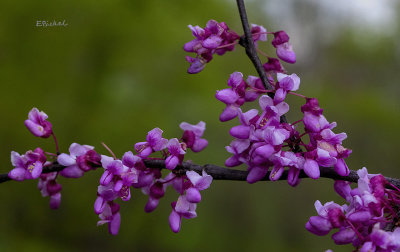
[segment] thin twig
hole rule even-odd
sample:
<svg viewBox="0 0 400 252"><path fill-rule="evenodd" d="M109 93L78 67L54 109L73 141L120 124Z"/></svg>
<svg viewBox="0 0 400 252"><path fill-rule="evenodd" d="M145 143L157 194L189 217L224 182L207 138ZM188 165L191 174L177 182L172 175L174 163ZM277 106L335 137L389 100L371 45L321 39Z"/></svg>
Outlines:
<svg viewBox="0 0 400 252"><path fill-rule="evenodd" d="M247 55L252 62L263 84L265 89L273 89L273 88L268 81L267 75L259 58L254 43L249 25L245 7L243 0L237 0L237 4L242 24L244 32L244 37L240 38L239 44L244 47ZM287 118L283 115L280 119L282 123L287 123ZM268 93L269 96L273 98L274 93Z"/></svg>

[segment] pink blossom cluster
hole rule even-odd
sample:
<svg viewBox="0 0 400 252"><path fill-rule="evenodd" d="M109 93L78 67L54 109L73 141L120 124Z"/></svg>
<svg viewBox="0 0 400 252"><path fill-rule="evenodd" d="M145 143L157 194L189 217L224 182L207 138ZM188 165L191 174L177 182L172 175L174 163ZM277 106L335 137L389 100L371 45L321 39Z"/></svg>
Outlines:
<svg viewBox="0 0 400 252"><path fill-rule="evenodd" d="M190 28L195 39L186 43L183 48L187 52L196 53L196 57L186 56L186 60L190 63L188 73L193 74L198 73L204 69L206 63L209 63L213 58L213 54L222 55L229 51L233 51L243 36L241 37L227 26L225 22L218 22L214 20L209 20L204 28L190 25L188 27ZM275 38L270 42L276 49L276 53L278 58L288 63L292 64L296 62L296 57L292 46L289 42L289 37L284 31L268 32L263 26L252 24L251 29L252 38L257 48L257 41L267 41L267 35L272 34ZM278 59L273 57L268 57L269 61L263 65L267 72L271 70L276 71L283 72L284 70Z"/></svg>
<svg viewBox="0 0 400 252"><path fill-rule="evenodd" d="M182 165L184 155L189 147L196 152L203 150L208 144L207 140L201 138L205 129L205 123L201 122L195 126L184 122L180 125L184 132L183 136L180 141L176 138L168 139L163 138L161 129L155 128L148 133L145 142L140 142L135 144L136 156L130 151L125 153L121 160L103 155L101 157L101 164L104 170L97 193L98 196L94 206L95 213L99 215L100 219L98 225L108 223L108 229L111 234L116 235L119 229L121 218L119 211L119 205L114 201L119 198L123 201L129 201L131 198L131 187L141 189L144 194L148 195L148 201L145 207L145 212L152 212L157 208L159 201L165 194L168 186L172 186L180 195L177 202L172 202L172 210L169 220L170 226L173 232L179 232L181 225L181 218L183 217L188 219L196 217L196 207L201 199L200 190L208 189L213 179L204 170L202 176L193 171L187 171L186 174L181 175L176 169L178 165ZM161 160L165 161L165 167L171 171L164 178L160 169L146 167L145 161L151 159ZM148 156L157 152L161 153L162 158L151 158Z"/></svg>
<svg viewBox="0 0 400 252"><path fill-rule="evenodd" d="M329 123L323 115L317 99L304 97L306 102L301 109L304 114L303 118L292 124L282 121L282 117L289 111L289 106L285 101L286 95L299 89L300 79L296 74L289 75L278 72L272 82L273 90L264 90L260 79L254 76L249 76L245 82L242 73L236 72L230 75L228 82L229 88L217 91L216 98L226 105L219 118L223 122L239 117L240 124L231 128L229 132L235 139L226 148L233 156L226 160L225 165L231 168L245 163L249 171L247 182L253 183L263 179L271 167L269 179L274 181L280 179L285 169L288 168L288 183L295 187L299 182L299 174L302 169L310 178L317 179L321 176L319 167L329 167L333 166L338 174L344 176L348 175L349 170L344 160L352 151L342 146L342 141L348 136L344 133L336 134L331 130L336 126L336 123ZM257 99L261 110L253 109L243 112L241 107L244 103L253 101ZM303 122L304 128L303 134L299 132L299 122ZM303 139L308 136L307 140Z"/></svg>
<svg viewBox="0 0 400 252"><path fill-rule="evenodd" d="M365 252L374 252L376 251L389 252L399 251L400 247L400 228L392 224L398 219L398 215L400 199L400 190L391 184L381 175L368 174L367 169L363 168L357 172L359 178L358 183L358 187L351 188L349 183L344 181L335 181L334 188L337 193L346 200L348 204L340 205L332 201L322 205L320 201L316 200L315 205L318 215L312 216L306 224L306 229L312 233L321 236L327 235L332 230L337 231L331 236L336 244L341 245L350 243L355 247L356 251ZM393 190L386 187L391 185Z"/></svg>
<svg viewBox="0 0 400 252"><path fill-rule="evenodd" d="M188 70L188 73L194 74L199 72L204 69L205 64L211 61L213 57L213 54L223 55L228 51L234 50L234 46L239 37L235 32L230 30L227 25L223 22L219 23L214 20L210 20L204 29L198 26L194 26L190 25L189 26L195 39L189 42L184 45L184 50L187 52L193 52L197 54L196 59L186 55L186 59L191 65Z"/></svg>
<svg viewBox="0 0 400 252"><path fill-rule="evenodd" d="M11 162L14 167L8 174L8 177L17 181L22 181L28 179L39 179L38 187L43 197L50 197L50 206L53 210L59 208L61 201L61 194L62 186L56 180L59 175L68 178L80 178L86 171L94 170L100 166L100 155L93 151L94 147L86 145L80 145L74 142L69 149L70 154L58 153L57 154L45 152L39 147L32 151L28 151L24 156L14 151L11 152ZM52 134L55 140L51 122L47 121L48 115L41 111L34 107L28 114L28 118L25 122L26 128L36 137L49 138ZM42 173L44 167L48 166L55 164L66 167L59 171L48 173ZM57 153L59 148L56 143Z"/></svg>
<svg viewBox="0 0 400 252"><path fill-rule="evenodd" d="M77 178L82 177L84 173L102 167L104 168L97 191L97 198L94 204L94 211L99 217L98 225L107 224L109 232L114 235L118 233L122 216L119 212L120 206L116 201L119 197L122 201L129 201L131 197L131 188L141 189L143 193L150 196L144 210L149 213L155 210L165 193L168 186L172 186L179 194L178 200L171 203L172 209L169 219L170 226L173 232L179 232L182 217L188 219L196 217L196 206L201 200L200 191L209 188L213 178L204 171L200 175L192 170L182 174L182 170L176 169L183 162L185 153L189 148L194 152L202 151L208 144L208 140L202 138L205 130L205 122L200 122L195 125L184 122L180 126L183 131L182 139L173 138L168 140L162 137L163 130L156 128L147 133L146 141L135 144L134 148L138 155L134 155L131 151L126 152L121 159L117 159L110 149L112 156L100 155L95 151L93 146L72 143L69 149L69 153L59 153L57 144L57 154L44 152L40 147L23 155L13 151L11 155L11 162L14 167L8 175L12 180L22 181L26 179L39 179L38 187L44 197L50 197L50 207L55 210L60 206L62 186L56 180L59 175L68 178ZM45 113L33 108L29 113L29 119L24 123L33 135L46 138L52 135L57 143L52 127ZM172 171L164 176L159 168L152 168L146 167L145 160L158 160L164 163L165 167ZM42 174L43 168L52 165L59 165L61 170ZM162 155L158 158L149 156L156 152ZM47 154L52 161L47 161Z"/></svg>

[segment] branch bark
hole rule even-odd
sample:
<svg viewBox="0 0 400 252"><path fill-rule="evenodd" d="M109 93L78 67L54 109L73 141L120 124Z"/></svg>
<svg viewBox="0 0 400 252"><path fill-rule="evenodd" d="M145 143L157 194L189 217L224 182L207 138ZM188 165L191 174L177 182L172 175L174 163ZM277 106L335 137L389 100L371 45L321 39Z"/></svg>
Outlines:
<svg viewBox="0 0 400 252"><path fill-rule="evenodd" d="M186 171L195 171L200 174L204 170L216 180L242 181L246 181L248 173L247 171L235 169L227 168L211 164L202 165L194 164L190 162L183 162L182 165L178 165L174 171L181 174L185 174ZM322 178L327 178L335 180L340 180L352 182L357 182L359 178L356 171L351 170L349 176L341 176L336 173L333 168L329 167L320 167L320 174ZM146 167L151 168L161 169L165 169L165 160L144 160ZM50 165L43 168L43 173L48 173L63 170L65 167L57 163L54 163ZM385 177L388 182L400 188L400 179ZM0 183L6 182L11 180L8 176L8 174L0 174ZM279 180L287 180L288 175L288 171L284 171L283 175L281 176ZM310 178L301 170L299 178ZM269 178L270 172L268 172L262 181L270 181ZM390 185L388 188L392 189Z"/></svg>
<svg viewBox="0 0 400 252"><path fill-rule="evenodd" d="M249 58L253 64L263 84L265 89L269 89L269 90L273 89L268 80L266 73L260 60L257 53L254 43L249 25L246 11L245 6L243 0L237 0L237 4L244 32L244 38L242 37L238 43L245 48L246 54ZM280 119L282 123L288 123L286 118L283 114ZM272 93L268 93L269 96L273 98L274 94Z"/></svg>

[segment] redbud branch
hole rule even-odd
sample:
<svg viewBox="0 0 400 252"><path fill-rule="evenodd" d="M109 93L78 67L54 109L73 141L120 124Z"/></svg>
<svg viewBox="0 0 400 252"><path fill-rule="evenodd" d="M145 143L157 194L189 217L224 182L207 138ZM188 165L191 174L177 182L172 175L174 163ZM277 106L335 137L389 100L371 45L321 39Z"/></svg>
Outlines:
<svg viewBox="0 0 400 252"><path fill-rule="evenodd" d="M247 171L228 168L223 167L211 164L202 165L194 164L190 162L183 162L182 165L178 165L174 171L177 173L183 174L187 171L195 171L201 175L203 169L216 180L242 181L246 181L248 173ZM347 176L341 176L336 173L333 168L329 167L320 167L320 177L325 178L336 180L340 180L352 182L357 182L359 178L356 171L350 170L350 174ZM143 161L145 162L146 167L150 168L165 169L165 160L159 160L147 159ZM43 173L47 173L64 170L62 169L66 168L56 162L43 168ZM392 184L397 187L400 187L400 179L385 177L385 178L389 183L386 188L393 189L393 188L390 184ZM0 174L0 183L2 183L11 180L8 176L8 174ZM287 180L288 176L288 171L285 171L279 179L280 180ZM301 170L299 178L310 178ZM263 179L263 181L270 181L269 178L270 173L269 171Z"/></svg>
<svg viewBox="0 0 400 252"><path fill-rule="evenodd" d="M256 50L248 22L247 16L244 3L243 0L237 0L237 3L245 36L240 39L239 44L243 46L245 48L247 56L249 57L256 69L258 73L265 88L266 89L273 89L273 88L269 83L261 62L257 54Z"/></svg>
<svg viewBox="0 0 400 252"><path fill-rule="evenodd" d="M250 28L248 22L245 6L243 0L237 0L237 3L240 16L244 32L244 37L240 38L239 44L244 47L247 55L252 62L266 90L273 89L268 80L266 73L258 56L257 51L255 47ZM287 123L287 118L283 115L281 118L281 122ZM272 93L268 93L269 96L273 98L274 94Z"/></svg>

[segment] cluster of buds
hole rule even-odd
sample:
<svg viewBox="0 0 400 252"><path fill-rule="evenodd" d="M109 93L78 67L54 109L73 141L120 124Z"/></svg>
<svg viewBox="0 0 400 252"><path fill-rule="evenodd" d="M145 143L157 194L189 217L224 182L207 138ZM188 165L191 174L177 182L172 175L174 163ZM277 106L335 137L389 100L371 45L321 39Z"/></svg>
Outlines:
<svg viewBox="0 0 400 252"><path fill-rule="evenodd" d="M381 175L368 174L367 169L363 168L357 172L359 178L358 183L358 187L352 189L349 183L344 181L336 181L334 185L335 191L349 203L342 205L337 204L332 201L322 205L320 201L315 201L315 207L319 216L312 216L306 224L306 229L312 233L321 236L327 235L332 230L339 229L331 236L335 243L339 245L352 243L356 250L362 252L387 251L398 251L400 248L400 228L392 224L399 221L398 205L400 201L400 190L390 183ZM395 190L387 189L388 185L389 185Z"/></svg>

